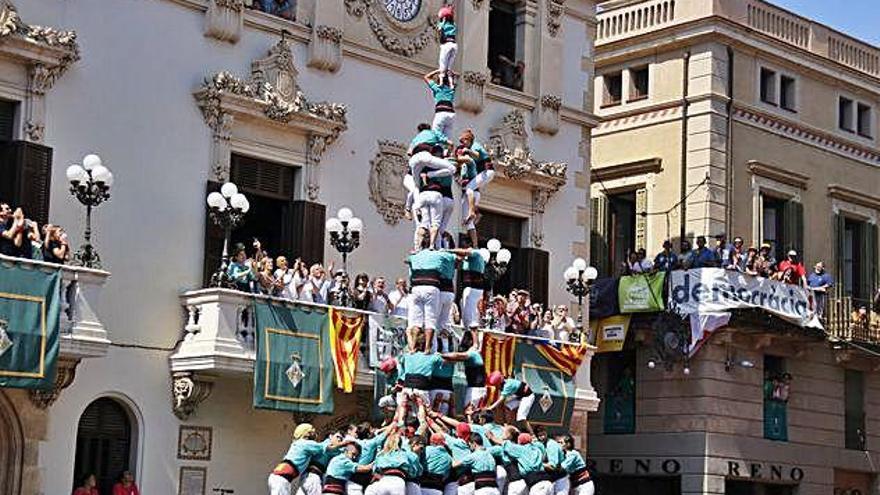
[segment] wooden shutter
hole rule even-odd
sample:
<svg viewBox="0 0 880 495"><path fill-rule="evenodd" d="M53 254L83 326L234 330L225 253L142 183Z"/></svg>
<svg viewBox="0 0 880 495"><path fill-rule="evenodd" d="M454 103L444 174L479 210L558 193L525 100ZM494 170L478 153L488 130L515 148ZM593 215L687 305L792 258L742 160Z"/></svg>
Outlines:
<svg viewBox="0 0 880 495"><path fill-rule="evenodd" d="M231 181L237 185L242 192L287 201L293 199L294 175L294 169L288 166L240 155L233 154L231 158Z"/></svg>
<svg viewBox="0 0 880 495"><path fill-rule="evenodd" d="M0 145L0 200L6 201L14 208L20 206L24 211L27 218L34 220L41 224L47 223L49 219L49 208L52 165L52 149L38 144L22 141L13 141Z"/></svg>
<svg viewBox="0 0 880 495"><path fill-rule="evenodd" d="M212 275L219 267L221 262L224 237L224 231L209 219L207 205L205 205L205 232L203 282L205 287L209 285ZM207 184L207 190L206 195L212 192L219 191L221 184L209 181Z"/></svg>
<svg viewBox="0 0 880 495"><path fill-rule="evenodd" d="M14 135L14 131L16 110L18 106L17 102L5 101L0 100L0 142L12 141Z"/></svg>
<svg viewBox="0 0 880 495"><path fill-rule="evenodd" d="M839 296L845 296L844 271L845 231L846 233L845 218L843 215L838 213L833 216L834 234L834 240L835 244L834 249L835 271L835 286Z"/></svg>
<svg viewBox="0 0 880 495"><path fill-rule="evenodd" d="M289 231L284 231L283 242L285 248L283 252L291 253L293 257L299 257L307 264L323 262L324 258L324 253L326 210L326 205L307 201L293 201L291 205L289 219L284 223L289 226Z"/></svg>
<svg viewBox="0 0 880 495"><path fill-rule="evenodd" d="M548 303L549 275L549 253L540 249L530 248L521 248L515 251L507 275L510 287L529 290L532 302L539 302L544 304ZM495 289L501 288L499 283Z"/></svg>
<svg viewBox="0 0 880 495"><path fill-rule="evenodd" d="M850 370L845 370L845 445L846 449L864 450L865 415L864 408L864 377L861 371Z"/></svg>
<svg viewBox="0 0 880 495"><path fill-rule="evenodd" d="M590 263L595 267L601 275L611 275L611 268L609 264L608 239L609 231L608 200L606 196L602 195L591 199L591 238Z"/></svg>
<svg viewBox="0 0 880 495"><path fill-rule="evenodd" d="M803 240L804 230L803 205L799 202L791 200L784 203L783 212L783 220L784 238L781 253L785 254L790 248L795 250L800 254L800 259L806 261L806 256L804 252L804 244Z"/></svg>
<svg viewBox="0 0 880 495"><path fill-rule="evenodd" d="M84 476L92 472L97 476L100 493L110 493L114 483L122 471L129 469L131 450L131 427L128 415L122 406L113 399L101 398L90 404L82 414L78 425L75 466L76 481L77 487Z"/></svg>
<svg viewBox="0 0 880 495"><path fill-rule="evenodd" d="M860 260L860 281L862 286L859 292L863 298L870 301L877 287L878 279L877 269L878 265L878 226L866 223L863 223L864 241L861 245Z"/></svg>

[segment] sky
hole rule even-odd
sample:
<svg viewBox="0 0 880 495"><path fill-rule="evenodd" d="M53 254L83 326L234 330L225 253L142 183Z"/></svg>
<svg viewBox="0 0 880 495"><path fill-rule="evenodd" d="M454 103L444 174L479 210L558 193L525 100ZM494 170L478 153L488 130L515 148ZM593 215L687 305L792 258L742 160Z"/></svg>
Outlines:
<svg viewBox="0 0 880 495"><path fill-rule="evenodd" d="M859 39L880 47L880 0L768 0L772 3L785 8L805 17L812 19Z"/></svg>

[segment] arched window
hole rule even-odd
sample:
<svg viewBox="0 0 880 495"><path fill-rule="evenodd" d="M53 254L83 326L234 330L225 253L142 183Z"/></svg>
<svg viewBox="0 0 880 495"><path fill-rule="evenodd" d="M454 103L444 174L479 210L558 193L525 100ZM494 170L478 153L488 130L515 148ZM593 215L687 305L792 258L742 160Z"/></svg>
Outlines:
<svg viewBox="0 0 880 495"><path fill-rule="evenodd" d="M85 477L92 473L96 475L100 493L111 493L112 487L123 471L131 470L133 445L132 416L125 406L115 399L104 397L96 400L87 407L80 418L78 426L73 487L79 486Z"/></svg>
<svg viewBox="0 0 880 495"><path fill-rule="evenodd" d="M21 426L15 408L5 394L0 389L0 493L18 495L21 488L21 471L23 460L23 438Z"/></svg>

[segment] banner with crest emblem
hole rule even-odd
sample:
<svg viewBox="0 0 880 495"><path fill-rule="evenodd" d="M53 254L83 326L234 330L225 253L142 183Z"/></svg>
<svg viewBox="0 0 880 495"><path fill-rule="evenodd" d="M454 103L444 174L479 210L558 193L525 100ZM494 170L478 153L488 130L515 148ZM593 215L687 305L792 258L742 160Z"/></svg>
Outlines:
<svg viewBox="0 0 880 495"><path fill-rule="evenodd" d="M55 369L59 350L60 292L61 277L59 269L48 269L12 262L0 261L0 387L32 388L39 389L52 387L55 380Z"/></svg>
<svg viewBox="0 0 880 495"><path fill-rule="evenodd" d="M282 303L258 301L255 304L257 352L254 377L254 406L258 408L297 412L324 414L334 412L333 392L334 366L329 339L329 319L326 309Z"/></svg>

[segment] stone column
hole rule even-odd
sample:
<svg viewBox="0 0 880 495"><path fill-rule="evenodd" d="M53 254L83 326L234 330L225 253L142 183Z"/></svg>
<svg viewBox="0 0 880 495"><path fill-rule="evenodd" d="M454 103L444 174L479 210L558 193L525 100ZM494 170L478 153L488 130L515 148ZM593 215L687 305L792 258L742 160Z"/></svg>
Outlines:
<svg viewBox="0 0 880 495"><path fill-rule="evenodd" d="M525 0L518 4L516 11L516 32L523 34L517 37L516 56L517 61L522 60L525 65L525 73L523 77L523 91L528 94L535 94L538 89L538 83L540 76L540 70L535 69L539 64L539 53L541 30L538 23L539 9L539 2L535 0Z"/></svg>
<svg viewBox="0 0 880 495"><path fill-rule="evenodd" d="M536 88L538 99L534 113L533 126L536 131L552 135L558 132L560 120L559 114L562 104L562 63L563 53L562 46L564 35L562 28L562 24L564 17L564 0L542 0L538 6L539 12L539 22L534 30L537 40L536 46L537 59L534 63L538 70L534 72Z"/></svg>
<svg viewBox="0 0 880 495"><path fill-rule="evenodd" d="M309 57L308 66L314 68L331 72L337 72L341 66L343 58L342 51L342 44L344 21L344 6L342 0L322 0L315 3L312 22L313 27L309 49Z"/></svg>
<svg viewBox="0 0 880 495"><path fill-rule="evenodd" d="M699 235L715 235L725 231L727 207L725 195L727 176L727 116L728 54L725 46L715 43L694 46L688 61L688 96L689 105L686 118L688 131L686 148L687 152L686 193L696 190L686 201L686 226L688 234ZM708 178L708 183L700 184Z"/></svg>
<svg viewBox="0 0 880 495"><path fill-rule="evenodd" d="M240 39L243 25L243 16L244 4L243 0L209 0L206 13L204 31L205 36L232 43L236 43Z"/></svg>
<svg viewBox="0 0 880 495"><path fill-rule="evenodd" d="M488 50L488 29L490 4L488 0L467 0L460 3L456 21L459 26L458 43L460 47L467 47L467 50L458 50L457 57L461 77L458 82L458 89L459 101L456 108L479 114L484 106L485 90L489 75L487 64Z"/></svg>

